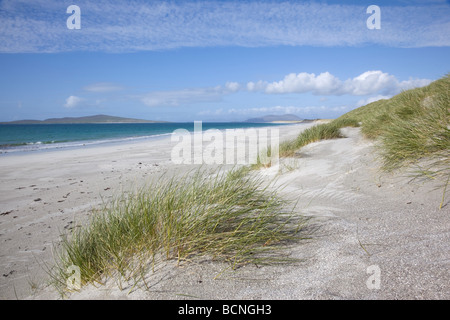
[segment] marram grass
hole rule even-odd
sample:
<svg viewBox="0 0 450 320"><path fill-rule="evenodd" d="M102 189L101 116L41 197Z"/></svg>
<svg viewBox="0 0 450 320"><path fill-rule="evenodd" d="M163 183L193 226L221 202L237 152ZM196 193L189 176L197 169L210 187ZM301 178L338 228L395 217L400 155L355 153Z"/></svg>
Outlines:
<svg viewBox="0 0 450 320"><path fill-rule="evenodd" d="M380 100L349 112L336 120L351 119L362 123L362 132L365 136L379 141L378 149L382 162L382 170L391 171L405 168L411 170L414 178L425 178L436 179L442 182L443 195L440 207L442 208L450 177L450 74L433 82L427 86L405 91L387 100Z"/></svg>
<svg viewBox="0 0 450 320"><path fill-rule="evenodd" d="M342 138L343 136L340 131L341 128L346 127L356 127L360 126L358 121L351 119L342 119L338 120L334 120L328 123L318 124L304 130L295 139L283 142L279 146L279 158L288 157L292 157L301 148L311 143L323 140ZM258 157L256 164L252 167L256 169L264 166ZM267 155L270 159L271 153L270 147L266 152ZM270 166L270 163L266 166Z"/></svg>
<svg viewBox="0 0 450 320"><path fill-rule="evenodd" d="M399 168L430 156L440 157L444 154L448 154L450 147L450 74L426 86L405 91L387 100L380 100L349 112L336 120L351 119L362 123L362 132L366 137L380 140L380 150L383 160L383 165L386 170Z"/></svg>
<svg viewBox="0 0 450 320"><path fill-rule="evenodd" d="M249 263L266 263L287 262L286 256L281 252L287 242L299 240L305 237L305 219L289 210L285 209L286 202L278 197L276 193L263 184L262 180L251 174L246 167L225 173L208 174L203 170L171 179L161 179L132 195L114 201L95 214L89 223L82 227L74 229L72 234L67 235L56 250L57 254L55 267L52 275L57 284L64 289L68 268L73 265L80 268L82 285L90 283L102 283L106 278L117 277L124 279L143 279L142 275L153 270L161 261L174 260L181 262L201 256L228 263L232 267Z"/></svg>

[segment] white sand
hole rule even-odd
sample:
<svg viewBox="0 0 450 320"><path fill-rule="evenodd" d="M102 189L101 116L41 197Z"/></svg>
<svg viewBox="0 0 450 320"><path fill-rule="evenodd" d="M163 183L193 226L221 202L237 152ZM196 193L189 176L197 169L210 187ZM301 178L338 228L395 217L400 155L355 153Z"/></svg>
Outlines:
<svg viewBox="0 0 450 320"><path fill-rule="evenodd" d="M349 138L315 143L302 149L299 157L283 160L276 185L283 196L299 200L298 209L302 214L314 217L313 222L318 228L312 240L297 244L290 249L292 257L303 259L300 263L282 266L245 266L233 272L226 272L214 280L225 266L209 261L202 261L177 267L170 264L147 277L152 286L149 290L124 286L120 291L114 282L102 287L88 287L69 297L75 299L190 299L194 297L207 299L450 299L450 212L448 203L442 210L438 210L443 191L432 189L436 186L430 182L424 185L413 183L399 174L393 176L379 173L372 142L362 139L358 129L343 129ZM0 157L0 214L0 278L0 299L57 299L58 294L45 285L48 279L42 265L52 263L52 243L57 242L61 233L86 220L91 210L114 195L127 191L163 174L169 175L191 170L192 166L176 166L169 160L172 144L169 139L79 149ZM380 289L369 288L366 283L371 275L366 269L376 265L380 271ZM285 139L297 136L300 127L296 125L280 127L281 136Z"/></svg>

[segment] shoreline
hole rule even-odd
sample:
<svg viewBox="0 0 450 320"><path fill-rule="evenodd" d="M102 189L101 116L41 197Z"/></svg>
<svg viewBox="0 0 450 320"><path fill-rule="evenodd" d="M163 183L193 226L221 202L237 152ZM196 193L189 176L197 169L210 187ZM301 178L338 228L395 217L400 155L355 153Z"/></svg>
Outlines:
<svg viewBox="0 0 450 320"><path fill-rule="evenodd" d="M170 137L171 133L165 134L159 134L148 136L117 138L118 139L113 138L104 140L82 140L70 142L63 142L43 144L36 144L43 146L49 146L31 150L17 150L11 149L11 151L0 151L0 157L6 156L17 155L22 155L26 156L34 154L49 152L67 151L71 151L80 149L93 148L107 146L111 146L123 144L129 144L150 141L161 139L166 139L164 138ZM35 144L26 144L26 146L30 146L31 149Z"/></svg>
<svg viewBox="0 0 450 320"><path fill-rule="evenodd" d="M346 128L342 131L347 138L317 142L302 148L297 157L282 159L275 186L286 199L298 200L298 213L312 217L318 231L310 241L291 246L291 257L301 259L299 264L276 266L245 266L233 272L227 272L214 280L225 266L206 260L177 267L168 262L162 272L148 276L154 285L148 290L126 288L121 292L113 282L104 287L89 286L71 295L69 299L189 299L189 296L206 299L448 299L450 295L449 255L450 247L450 217L447 210L437 210L442 193L432 189L437 185L412 183L403 176L380 173L372 142L362 138L358 128ZM130 143L76 150L64 150L34 154L29 157L14 156L0 157L1 193L0 222L1 262L0 295L1 299L60 299L59 295L46 285L46 274L42 268L43 263L52 263L52 243L57 242L61 234L84 222L101 203L161 177L174 175L193 170L193 165L175 165L170 162L170 138L150 142ZM368 267L376 265L381 269L381 289L367 288ZM300 131L298 125L280 127L280 142L297 136ZM271 169L262 169L256 174L263 174Z"/></svg>
<svg viewBox="0 0 450 320"><path fill-rule="evenodd" d="M64 150L70 150L107 145L120 144L125 143L144 142L148 140L161 139L172 135L173 131L170 132L147 135L131 136L115 137L100 139L78 140L62 142L33 142L22 143L15 145L11 145L0 146L0 157L7 156L13 154L31 154L37 152L57 151ZM289 125L295 125L315 123L320 123L316 121L311 122L295 123L267 123L267 126L262 125L262 123L254 123L258 126L252 127L250 123L243 122L243 124L249 125L248 127L244 127L241 129L260 128L269 128L278 127ZM215 123L203 123L203 125L216 124ZM223 132L228 129L217 129ZM112 123L100 123L108 125ZM87 125L96 124L94 123L88 123ZM209 128L204 131L216 128ZM121 124L130 124L128 123L118 123ZM134 123L138 125L142 123ZM173 125L177 123L169 123Z"/></svg>

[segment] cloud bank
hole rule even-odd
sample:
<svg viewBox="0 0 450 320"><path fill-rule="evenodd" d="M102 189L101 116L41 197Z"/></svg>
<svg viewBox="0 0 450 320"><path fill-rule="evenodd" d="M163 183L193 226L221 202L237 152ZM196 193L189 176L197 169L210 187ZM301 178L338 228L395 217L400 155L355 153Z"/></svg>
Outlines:
<svg viewBox="0 0 450 320"><path fill-rule="evenodd" d="M444 2L422 3L417 1L408 6L381 6L381 30L368 30L365 23L369 16L366 12L367 6L329 4L312 2L244 1L148 1L140 0L96 1L78 0L77 4L81 10L81 30L68 30L66 22L70 15L66 13L68 3L55 0L5 0L0 3L0 52L9 53L32 52L48 52L93 51L106 52L129 52L171 49L185 47L236 46L251 47L274 46L284 45L293 46L309 45L314 46L357 46L371 44L400 47L450 46L450 6Z"/></svg>
<svg viewBox="0 0 450 320"><path fill-rule="evenodd" d="M431 82L431 80L425 79L411 79L404 81L398 81L395 76L383 72L378 70L373 71L367 71L356 77L343 81L328 72L321 73L317 76L313 73L307 73L303 72L298 74L292 73L285 76L283 80L269 83L264 81L252 82L247 83L247 89L250 91L261 91L270 94L299 93L305 93L309 92L315 95L343 95L345 94L358 96L363 95L368 95L380 92L386 95L393 95L405 90L417 87L425 86Z"/></svg>
<svg viewBox="0 0 450 320"><path fill-rule="evenodd" d="M227 82L224 86L220 86L205 88L191 88L182 90L149 92L140 96L141 102L150 107L159 107L163 106L176 107L182 105L203 102L216 102L221 100L225 95L229 95L240 91L251 92L258 92L271 95L280 94L304 94L308 93L319 96L340 96L344 95L357 96L373 96L359 101L376 101L372 99L389 98L402 91L427 85L433 80L425 79L412 79L400 81L394 76L379 70L367 71L351 79L342 80L328 72L324 72L317 75L313 73L291 73L285 76L281 81L269 82L262 80L245 84L240 84L236 82Z"/></svg>

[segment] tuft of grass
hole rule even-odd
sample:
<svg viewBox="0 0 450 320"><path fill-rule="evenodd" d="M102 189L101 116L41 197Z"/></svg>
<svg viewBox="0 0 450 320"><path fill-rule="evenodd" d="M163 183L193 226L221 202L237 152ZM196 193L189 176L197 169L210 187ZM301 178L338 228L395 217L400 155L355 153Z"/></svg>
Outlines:
<svg viewBox="0 0 450 320"><path fill-rule="evenodd" d="M450 120L450 80L444 89L445 83L438 83L438 88L443 87L438 92L429 94L428 90L416 90L409 92L405 92L404 95L393 101L393 105L397 110L392 116L392 120L391 125L387 127L381 136L382 148L382 155L384 162L384 167L389 170L398 168L402 166L417 163L418 160L431 157L436 158L447 158L447 168L449 168L450 132L449 128ZM407 99L408 105L403 101Z"/></svg>
<svg viewBox="0 0 450 320"><path fill-rule="evenodd" d="M301 132L295 139L281 143L279 147L279 157L291 157L301 148L311 143L323 140L341 138L343 137L340 131L341 128L346 127L359 127L359 122L353 119L337 119L328 123L318 124ZM262 163L258 156L257 163L252 167L255 169L262 167ZM270 158L271 154L270 147L265 154Z"/></svg>
<svg viewBox="0 0 450 320"><path fill-rule="evenodd" d="M280 157L287 157L292 156L298 150L307 144L311 143L325 139L329 139L340 138L341 136L339 128L331 123L327 123L325 124L320 124L307 129L302 132L295 140L283 143L280 146Z"/></svg>
<svg viewBox="0 0 450 320"><path fill-rule="evenodd" d="M180 177L159 180L136 193L125 198L116 199L93 216L91 222L82 227L74 229L72 234L66 235L56 251L56 264L52 275L58 287L65 289L68 267L74 265L80 268L82 285L90 283L102 283L106 278L133 279L143 280L143 275L152 270L160 263L167 260L186 261L195 257L204 256L220 261L229 262L231 267L249 263L272 263L286 261L280 250L287 247L280 244L304 238L305 219L284 208L286 202L280 199L275 192L268 189L261 179L249 174L249 168L241 168L225 173L217 173L208 175L202 170Z"/></svg>

